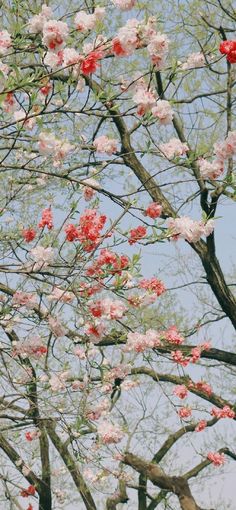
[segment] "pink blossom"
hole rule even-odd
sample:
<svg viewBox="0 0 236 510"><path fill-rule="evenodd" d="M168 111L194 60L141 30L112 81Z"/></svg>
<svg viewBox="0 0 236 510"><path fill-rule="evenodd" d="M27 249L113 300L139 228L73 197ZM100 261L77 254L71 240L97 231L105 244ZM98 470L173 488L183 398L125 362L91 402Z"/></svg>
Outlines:
<svg viewBox="0 0 236 510"><path fill-rule="evenodd" d="M211 415L218 418L230 418L234 419L235 417L235 412L227 405L220 409L216 408L212 408L211 413Z"/></svg>
<svg viewBox="0 0 236 510"><path fill-rule="evenodd" d="M47 353L47 347L44 346L43 341L38 335L35 335L24 341L13 342L13 346L12 355L13 357L17 356L21 356L24 358L28 357L39 358Z"/></svg>
<svg viewBox="0 0 236 510"><path fill-rule="evenodd" d="M43 29L43 44L45 44L49 50L54 51L58 51L64 44L67 37L69 33L69 29L67 24L61 21L52 20L49 20L44 24Z"/></svg>
<svg viewBox="0 0 236 510"><path fill-rule="evenodd" d="M66 329L62 324L58 318L52 316L48 316L48 321L49 327L54 336L60 338L58 337L63 337L66 333Z"/></svg>
<svg viewBox="0 0 236 510"><path fill-rule="evenodd" d="M135 50L137 46L138 42L138 27L139 23L137 19L132 19L128 20L125 26L120 28L118 31L117 36L114 40L115 40L117 45L118 43L120 47L120 53L122 49L123 51L123 55L131 55ZM119 53L116 54L119 55Z"/></svg>
<svg viewBox="0 0 236 510"><path fill-rule="evenodd" d="M117 152L118 148L117 147L117 140L115 139L108 138L107 136L103 135L99 137L98 137L94 140L93 144L95 147L97 152L100 153L105 153L109 155L111 155L116 152Z"/></svg>
<svg viewBox="0 0 236 510"><path fill-rule="evenodd" d="M201 348L199 347L195 347L191 349L191 362L194 364L195 363L200 359L201 355Z"/></svg>
<svg viewBox="0 0 236 510"><path fill-rule="evenodd" d="M178 414L180 417L181 418L187 418L191 416L192 415L192 411L191 408L187 407L183 407L179 409Z"/></svg>
<svg viewBox="0 0 236 510"><path fill-rule="evenodd" d="M209 162L203 158L199 158L198 160L198 164L200 171L201 177L204 179L215 179L219 177L220 177L224 170L224 166L222 161L220 159L216 159L212 162Z"/></svg>
<svg viewBox="0 0 236 510"><path fill-rule="evenodd" d="M136 0L112 0L112 2L114 5L116 7L122 10L123 11L127 11L131 9L135 6L136 2Z"/></svg>
<svg viewBox="0 0 236 510"><path fill-rule="evenodd" d="M101 416L105 416L108 412L110 408L110 401L107 399L109 398L105 398L101 401L95 406L90 410L86 412L86 417L90 420L94 421L98 420Z"/></svg>
<svg viewBox="0 0 236 510"><path fill-rule="evenodd" d="M160 151L163 153L166 158L171 159L177 156L182 156L186 154L186 153L189 149L188 145L186 143L182 143L179 139L175 138L173 138L169 140L169 142L161 144L159 146Z"/></svg>
<svg viewBox="0 0 236 510"><path fill-rule="evenodd" d="M230 131L227 136L225 140L226 141L215 143L214 146L214 152L216 156L220 161L224 161L226 159L235 155L236 153L236 131Z"/></svg>
<svg viewBox="0 0 236 510"><path fill-rule="evenodd" d="M184 338L178 331L176 326L170 326L166 331L162 331L161 334L163 338L166 342L178 345L182 344L184 342Z"/></svg>
<svg viewBox="0 0 236 510"><path fill-rule="evenodd" d="M224 453L220 453L216 452L217 453L211 452L209 452L207 456L207 459L212 462L215 466L220 466L224 464L225 462L225 457Z"/></svg>
<svg viewBox="0 0 236 510"><path fill-rule="evenodd" d="M152 107L156 105L156 100L155 96L152 92L148 90L143 87L139 87L134 95L132 99L134 103L138 105L137 113L141 116L150 111Z"/></svg>
<svg viewBox="0 0 236 510"><path fill-rule="evenodd" d="M1 61L0 62L0 72L1 70L0 77L0 92L2 92L4 90L5 86L9 71L9 67Z"/></svg>
<svg viewBox="0 0 236 510"><path fill-rule="evenodd" d="M98 20L102 20L104 18L105 14L105 8L97 7L96 7L93 13L94 14L88 14L84 11L80 11L76 14L75 19L75 23L76 29L82 32L89 30L91 30L96 27L95 26Z"/></svg>
<svg viewBox="0 0 236 510"><path fill-rule="evenodd" d="M123 439L124 435L124 433L118 425L114 425L111 423L107 421L103 421L98 424L97 429L98 434L100 441L104 444L110 444L115 443L115 444L119 442Z"/></svg>
<svg viewBox="0 0 236 510"><path fill-rule="evenodd" d="M188 394L188 390L186 386L184 385L177 385L174 389L173 391L174 395L180 398L181 399L182 399L186 398Z"/></svg>
<svg viewBox="0 0 236 510"><path fill-rule="evenodd" d="M121 364L116 366L110 369L105 375L105 379L110 382L115 380L116 378L123 379L131 372L131 366L128 364L122 364L124 363Z"/></svg>
<svg viewBox="0 0 236 510"><path fill-rule="evenodd" d="M0 55L4 55L6 54L8 50L12 45L11 37L7 30L2 30L4 31L0 31Z"/></svg>
<svg viewBox="0 0 236 510"><path fill-rule="evenodd" d="M168 218L168 226L171 232L173 239L181 238L186 240L191 243L196 242L200 240L201 236L206 236L206 237L212 233L214 228L214 220L209 220L205 223L202 221L195 221L188 217L184 216L180 218Z"/></svg>
<svg viewBox="0 0 236 510"><path fill-rule="evenodd" d="M152 63L157 67L155 68L159 70L164 67L166 57L168 52L169 41L166 35L158 32L159 33L156 33L151 36L149 44L147 45L147 49L152 61Z"/></svg>
<svg viewBox="0 0 236 510"><path fill-rule="evenodd" d="M30 129L31 131L34 127L36 123L36 119L34 118L33 117L28 119L27 116L26 112L22 109L15 111L13 115L14 115L14 120L17 122L22 122L24 127Z"/></svg>
<svg viewBox="0 0 236 510"><path fill-rule="evenodd" d="M184 70L190 69L193 68L197 68L205 66L206 64L205 58L203 53L199 52L195 53L193 53L188 56L186 62L182 64L181 68Z"/></svg>
<svg viewBox="0 0 236 510"><path fill-rule="evenodd" d="M147 349L151 348L151 349L159 346L161 342L160 341L160 336L158 332L154 330L150 329L145 334L129 332L127 336L127 342L125 347L124 350L128 352L130 351L143 352Z"/></svg>
<svg viewBox="0 0 236 510"><path fill-rule="evenodd" d="M72 303L75 297L74 293L67 291L58 287L54 287L52 293L47 296L48 300L53 301L51 300L61 301L64 303Z"/></svg>
<svg viewBox="0 0 236 510"><path fill-rule="evenodd" d="M150 278L152 279L142 279L139 283L139 287L149 291L153 292L158 296L159 296L165 292L166 290L164 283L160 280L154 277Z"/></svg>
<svg viewBox="0 0 236 510"><path fill-rule="evenodd" d="M89 303L89 309L91 313L94 317L102 317L105 319L110 320L114 320L122 318L127 309L123 302L118 300L112 300L108 298Z"/></svg>
<svg viewBox="0 0 236 510"><path fill-rule="evenodd" d="M162 205L161 205L156 202L151 202L147 207L144 212L144 215L149 217L153 219L155 219L161 216L162 212Z"/></svg>
<svg viewBox="0 0 236 510"><path fill-rule="evenodd" d="M35 294L19 291L17 291L13 294L12 303L14 305L24 306L29 309L33 309L36 305L37 307L37 298Z"/></svg>
<svg viewBox="0 0 236 510"><path fill-rule="evenodd" d="M33 16L30 20L28 24L30 33L39 33L42 31L46 21L52 19L53 15L51 8L44 4L42 6L41 12L37 15Z"/></svg>
<svg viewBox="0 0 236 510"><path fill-rule="evenodd" d="M204 430L205 429L207 425L207 421L205 420L200 420L200 421L195 428L196 433L197 432L200 432Z"/></svg>
<svg viewBox="0 0 236 510"><path fill-rule="evenodd" d="M172 351L171 354L173 360L177 363L184 367L185 367L190 363L191 359L188 357L184 357L184 356L180 350L176 350L178 351Z"/></svg>
<svg viewBox="0 0 236 510"><path fill-rule="evenodd" d="M89 340L95 344L99 343L106 331L106 327L104 323L105 322L99 321L101 320L97 320L92 323L87 322L85 325L84 330L85 334L89 337Z"/></svg>
<svg viewBox="0 0 236 510"><path fill-rule="evenodd" d="M69 372L67 371L65 371L60 373L54 374L50 377L49 381L52 391L57 392L66 388L66 381L67 381L69 377Z"/></svg>
<svg viewBox="0 0 236 510"><path fill-rule="evenodd" d="M60 140L55 137L52 133L44 132L39 133L39 140L38 145L40 154L47 156L52 156L54 159L54 165L57 166L75 147L66 141Z"/></svg>
<svg viewBox="0 0 236 510"><path fill-rule="evenodd" d="M74 353L79 359L84 360L86 359L86 354L84 350L85 349L80 348L82 347L77 346L76 348L75 346Z"/></svg>
<svg viewBox="0 0 236 510"><path fill-rule="evenodd" d="M18 104L12 92L8 92L3 102L2 101L2 106L3 110L7 113L12 113L17 110L18 106Z"/></svg>
<svg viewBox="0 0 236 510"><path fill-rule="evenodd" d="M173 119L174 113L169 102L165 100L158 100L156 106L152 107L152 112L153 116L158 118L160 124L165 125L169 124L171 123Z"/></svg>
<svg viewBox="0 0 236 510"><path fill-rule="evenodd" d="M193 387L202 392L208 395L209 397L212 393L212 389L211 386L207 383L203 381L199 381L194 384Z"/></svg>
<svg viewBox="0 0 236 510"><path fill-rule="evenodd" d="M36 439L40 437L41 435L41 431L38 429L36 429L30 432L31 431L29 431L25 433L25 437L27 441L31 442Z"/></svg>

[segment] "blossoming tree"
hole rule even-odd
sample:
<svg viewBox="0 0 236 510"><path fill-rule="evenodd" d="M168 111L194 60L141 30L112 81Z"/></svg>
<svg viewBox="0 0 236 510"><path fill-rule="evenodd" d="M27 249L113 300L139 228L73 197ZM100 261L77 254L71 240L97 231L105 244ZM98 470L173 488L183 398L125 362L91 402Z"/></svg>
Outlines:
<svg viewBox="0 0 236 510"><path fill-rule="evenodd" d="M226 480L236 458L232 441L235 419L233 374L236 360L231 340L236 323L233 271L225 257L227 239L231 253L229 218L235 196L233 170L236 151L236 131L233 124L236 51L236 42L233 38L235 11L229 1L159 2L128 0L101 1L50 3L4 0L2 4L0 37L1 191L1 306L0 487L0 500L5 509L36 510L80 509L95 510L172 508L186 510L219 508L211 480ZM223 492L222 505L227 505L227 494Z"/></svg>

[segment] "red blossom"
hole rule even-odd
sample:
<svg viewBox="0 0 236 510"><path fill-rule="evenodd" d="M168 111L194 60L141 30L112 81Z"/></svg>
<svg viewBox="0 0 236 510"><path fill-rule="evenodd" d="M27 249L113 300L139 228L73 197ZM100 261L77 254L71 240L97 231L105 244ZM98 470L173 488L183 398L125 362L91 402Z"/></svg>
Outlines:
<svg viewBox="0 0 236 510"><path fill-rule="evenodd" d="M103 57L103 53L102 52L97 50L90 53L89 54L81 63L80 67L81 71L84 75L88 75L94 73L100 65L97 61Z"/></svg>
<svg viewBox="0 0 236 510"><path fill-rule="evenodd" d="M79 237L79 233L78 229L75 225L71 224L69 224L65 229L66 236L66 240L70 242L74 242L73 241L78 239Z"/></svg>
<svg viewBox="0 0 236 510"><path fill-rule="evenodd" d="M22 497L25 497L34 496L36 491L35 487L32 485L28 485L30 486L26 489L22 489L20 492L20 496Z"/></svg>
<svg viewBox="0 0 236 510"><path fill-rule="evenodd" d="M146 227L142 226L138 226L137 228L133 229L130 230L130 236L129 241L128 241L131 246L141 239L146 236L147 231Z"/></svg>
<svg viewBox="0 0 236 510"><path fill-rule="evenodd" d="M22 235L25 241L27 242L31 242L36 236L36 231L32 228L28 228L30 229L24 229L22 233Z"/></svg>
<svg viewBox="0 0 236 510"><path fill-rule="evenodd" d="M42 217L38 225L39 228L44 228L46 225L50 231L53 227L53 219L52 214L51 207L48 208L44 209L42 212Z"/></svg>

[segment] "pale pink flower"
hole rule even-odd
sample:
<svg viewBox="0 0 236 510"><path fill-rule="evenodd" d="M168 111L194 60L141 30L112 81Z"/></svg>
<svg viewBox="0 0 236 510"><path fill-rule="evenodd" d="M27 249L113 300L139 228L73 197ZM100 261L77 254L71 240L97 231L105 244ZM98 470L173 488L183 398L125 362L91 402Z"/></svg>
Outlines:
<svg viewBox="0 0 236 510"><path fill-rule="evenodd" d="M181 65L181 67L184 71L185 70L193 68L197 68L205 66L206 64L205 58L203 53L199 52L195 53L193 53L188 56L186 62Z"/></svg>
<svg viewBox="0 0 236 510"><path fill-rule="evenodd" d="M35 262L34 269L38 269L46 267L52 263L54 259L55 255L53 248L50 247L46 248L42 247L44 246L37 246L30 251L30 253Z"/></svg>
<svg viewBox="0 0 236 510"><path fill-rule="evenodd" d="M183 353L179 350L175 351L172 351L171 354L173 360L177 363L184 367L185 367L190 363L191 359L192 358L186 357L184 357Z"/></svg>
<svg viewBox="0 0 236 510"><path fill-rule="evenodd" d="M75 147L68 142L58 139L52 133L44 132L39 133L39 140L38 145L40 154L46 156L50 156L54 158L54 165L57 166Z"/></svg>
<svg viewBox="0 0 236 510"><path fill-rule="evenodd" d="M36 305L37 307L37 298L35 294L20 291L16 291L13 295L12 302L13 305L24 306L29 309L33 309Z"/></svg>
<svg viewBox="0 0 236 510"><path fill-rule="evenodd" d="M116 152L117 152L118 149L117 144L117 140L115 139L108 138L107 136L103 135L99 137L98 137L94 140L93 144L95 147L97 152L100 153L105 153L109 155L111 155Z"/></svg>
<svg viewBox="0 0 236 510"><path fill-rule="evenodd" d="M124 349L124 351L130 352L129 351L143 352L147 349L158 347L160 344L160 336L159 334L156 330L150 329L145 334L129 332L127 336L127 343Z"/></svg>
<svg viewBox="0 0 236 510"><path fill-rule="evenodd" d="M52 391L57 391L64 390L66 387L66 383L69 377L69 372L67 371L65 371L57 374L53 374L49 380L49 383L51 387Z"/></svg>
<svg viewBox="0 0 236 510"><path fill-rule="evenodd" d="M54 336L59 338L65 336L66 332L66 329L62 324L58 318L50 316L48 316L48 321L49 327Z"/></svg>
<svg viewBox="0 0 236 510"><path fill-rule="evenodd" d="M46 354L47 352L47 348L43 343L43 341L41 337L37 335L35 335L23 341L14 342L13 345L12 355L13 357L17 356L21 356L24 358L28 357L32 357L37 359Z"/></svg>
<svg viewBox="0 0 236 510"><path fill-rule="evenodd" d="M94 317L102 317L105 319L110 320L114 320L122 318L127 309L123 302L118 300L112 300L108 298L107 298L95 301L89 303L89 309L91 313Z"/></svg>
<svg viewBox="0 0 236 510"><path fill-rule="evenodd" d="M67 24L61 21L53 20L49 20L44 24L43 29L43 40L42 38L43 43L47 46L49 50L54 51L58 51L64 44L67 37L69 33L69 29Z"/></svg>
<svg viewBox="0 0 236 510"><path fill-rule="evenodd" d="M95 406L86 412L86 417L90 420L94 421L98 420L101 416L105 416L108 412L110 407L110 402L108 398L105 398L102 400Z"/></svg>
<svg viewBox="0 0 236 510"><path fill-rule="evenodd" d="M81 55L73 48L65 48L62 50L63 66L70 66L75 65L79 63L81 59Z"/></svg>
<svg viewBox="0 0 236 510"><path fill-rule="evenodd" d="M188 394L188 390L186 386L184 385L177 385L174 389L173 391L174 395L181 399L185 399L186 398Z"/></svg>
<svg viewBox="0 0 236 510"><path fill-rule="evenodd" d="M110 444L115 443L115 444L119 442L123 439L124 435L124 433L118 425L114 425L111 423L107 421L103 421L98 424L97 429L99 440L104 444Z"/></svg>
<svg viewBox="0 0 236 510"><path fill-rule="evenodd" d="M230 131L227 136L225 140L226 141L215 143L214 146L214 152L216 156L220 161L224 161L226 159L235 155L236 153L236 131Z"/></svg>
<svg viewBox="0 0 236 510"><path fill-rule="evenodd" d="M209 162L203 158L199 158L198 160L198 164L200 171L201 177L204 179L215 179L219 177L220 177L224 170L224 165L221 159L216 159L212 162Z"/></svg>
<svg viewBox="0 0 236 510"><path fill-rule="evenodd" d="M41 12L37 15L33 16L30 20L28 24L30 33L38 33L42 31L45 23L47 22L45 21L52 19L53 15L51 8L44 4L42 6Z"/></svg>
<svg viewBox="0 0 236 510"><path fill-rule="evenodd" d="M88 14L84 11L81 11L76 14L75 19L75 23L76 29L82 32L95 28L96 22L103 19L105 15L105 8L97 7L96 7L93 13L94 14Z"/></svg>
<svg viewBox="0 0 236 510"><path fill-rule="evenodd" d="M191 363L195 363L200 359L201 355L201 348L199 347L195 347L191 349Z"/></svg>
<svg viewBox="0 0 236 510"><path fill-rule="evenodd" d="M74 353L77 357L78 356L79 359L84 360L86 359L86 354L84 350L85 349L80 348L82 347L77 346L76 348L75 346Z"/></svg>
<svg viewBox="0 0 236 510"><path fill-rule="evenodd" d="M95 320L94 323L89 323L88 321L85 325L84 330L85 334L89 337L89 340L95 344L99 343L106 331L106 326L104 322L99 320Z"/></svg>
<svg viewBox="0 0 236 510"><path fill-rule="evenodd" d="M152 107L156 104L156 99L153 93L145 88L139 87L134 95L132 99L134 103L138 105L137 113L141 116L150 111Z"/></svg>
<svg viewBox="0 0 236 510"><path fill-rule="evenodd" d="M168 218L168 226L171 232L173 239L181 238L186 240L191 243L196 242L200 240L201 236L209 236L212 232L214 228L214 220L210 220L205 223L202 221L195 221L188 217L183 217L179 218Z"/></svg>
<svg viewBox="0 0 236 510"><path fill-rule="evenodd" d="M152 36L148 45L147 44L147 49L151 58L152 62L158 70L162 69L165 64L166 57L168 52L169 42L169 41L166 35L158 32L158 33L152 35Z"/></svg>
<svg viewBox="0 0 236 510"><path fill-rule="evenodd" d="M169 140L169 142L161 144L159 146L160 151L163 153L166 158L171 159L177 156L182 156L186 154L186 153L189 149L188 145L186 143L182 143L179 139L175 138L173 138Z"/></svg>
<svg viewBox="0 0 236 510"><path fill-rule="evenodd" d="M158 118L160 124L166 125L171 123L173 119L174 113L169 102L165 100L158 100L156 106L152 107L152 112L153 116Z"/></svg>
<svg viewBox="0 0 236 510"><path fill-rule="evenodd" d="M5 86L9 71L9 67L1 61L0 62L0 72L1 70L0 77L0 93L4 90Z"/></svg>
<svg viewBox="0 0 236 510"><path fill-rule="evenodd" d="M200 421L195 428L195 431L198 432L202 431L206 428L207 424L207 421L205 420L200 420Z"/></svg>
<svg viewBox="0 0 236 510"><path fill-rule="evenodd" d="M136 387L140 385L140 382L137 380L132 380L128 379L124 381L121 384L121 386L122 390L127 391Z"/></svg>
<svg viewBox="0 0 236 510"><path fill-rule="evenodd" d="M225 457L224 453L220 453L216 452L217 453L211 452L209 452L207 456L207 459L212 462L215 466L220 466L224 464L225 462Z"/></svg>
<svg viewBox="0 0 236 510"><path fill-rule="evenodd" d="M187 418L191 416L192 415L192 411L191 408L187 407L183 407L179 409L178 414L180 417L181 418Z"/></svg>
<svg viewBox="0 0 236 510"><path fill-rule="evenodd" d="M58 68L58 67L63 65L63 53L64 52L60 51L57 53L51 52L53 51L48 51L44 58L44 64L47 66L51 67L53 70Z"/></svg>
<svg viewBox="0 0 236 510"><path fill-rule="evenodd" d="M139 21L136 19L132 19L128 20L125 26L120 28L118 31L117 36L117 40L118 40L126 55L131 55L135 50L137 46L138 40L138 29Z"/></svg>
<svg viewBox="0 0 236 510"><path fill-rule="evenodd" d="M61 301L65 303L70 303L74 300L75 296L74 293L67 291L58 287L54 287L52 293L47 296L48 300L53 301L51 300Z"/></svg>
<svg viewBox="0 0 236 510"><path fill-rule="evenodd" d="M22 109L15 111L13 115L16 122L23 122L24 127L30 129L28 130L32 130L34 127L36 123L36 119L34 118L27 119L27 115L25 111Z"/></svg>
<svg viewBox="0 0 236 510"><path fill-rule="evenodd" d="M11 37L7 30L2 30L4 31L0 31L0 55L5 55L8 51L8 50L12 45Z"/></svg>
<svg viewBox="0 0 236 510"><path fill-rule="evenodd" d="M112 2L114 5L116 7L122 10L123 11L127 11L131 9L135 6L136 2L136 0L112 0Z"/></svg>

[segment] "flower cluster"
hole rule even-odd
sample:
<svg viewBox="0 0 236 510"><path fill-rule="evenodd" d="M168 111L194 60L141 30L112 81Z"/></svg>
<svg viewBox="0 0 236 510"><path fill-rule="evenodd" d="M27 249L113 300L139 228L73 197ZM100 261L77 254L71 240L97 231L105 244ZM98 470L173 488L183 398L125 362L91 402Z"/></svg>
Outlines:
<svg viewBox="0 0 236 510"><path fill-rule="evenodd" d="M226 159L233 157L236 153L236 131L230 131L226 138L223 142L219 142L214 144L214 153L217 157L211 162L209 162L203 158L198 158L198 163L200 171L201 176L205 179L215 179L221 176L224 170L224 164Z"/></svg>
<svg viewBox="0 0 236 510"><path fill-rule="evenodd" d="M105 14L105 8L97 7L94 10L93 14L88 14L84 11L80 11L76 14L74 22L75 22L76 29L81 32L83 32L94 29L97 22L97 21L102 20Z"/></svg>
<svg viewBox="0 0 236 510"><path fill-rule="evenodd" d="M224 453L220 453L216 452L217 453L211 452L209 452L207 456L207 459L211 462L216 466L220 466L224 464L225 462L225 457Z"/></svg>
<svg viewBox="0 0 236 510"><path fill-rule="evenodd" d="M188 394L188 390L186 386L184 385L178 385L174 388L173 393L174 395L181 399L185 399L186 398Z"/></svg>
<svg viewBox="0 0 236 510"><path fill-rule="evenodd" d="M24 306L29 309L33 309L37 304L37 299L35 294L19 291L17 291L13 294L12 303L13 305L22 306Z"/></svg>
<svg viewBox="0 0 236 510"><path fill-rule="evenodd" d="M130 236L128 241L130 245L132 245L146 236L147 231L146 227L142 226L139 226L135 228L130 230L129 236Z"/></svg>
<svg viewBox="0 0 236 510"><path fill-rule="evenodd" d="M25 437L27 441L31 442L37 439L41 436L41 433L39 429L35 429L35 430L31 432L29 431L25 433Z"/></svg>
<svg viewBox="0 0 236 510"><path fill-rule="evenodd" d="M60 301L64 303L72 303L75 297L73 293L65 290L58 287L54 287L52 293L47 296L47 299L51 301L56 300L56 301Z"/></svg>
<svg viewBox="0 0 236 510"><path fill-rule="evenodd" d="M30 253L32 257L35 262L34 267L35 270L41 269L46 267L52 263L54 259L54 251L52 247L45 248L42 246L38 245L30 251Z"/></svg>
<svg viewBox="0 0 236 510"><path fill-rule="evenodd" d="M127 343L124 349L124 351L128 352L131 351L139 352L143 352L147 349L152 349L161 345L160 335L156 330L150 329L148 330L147 330L145 334L143 334L135 332L129 332L127 336Z"/></svg>
<svg viewBox="0 0 236 510"><path fill-rule="evenodd" d="M219 419L222 418L230 418L234 419L235 417L235 412L227 405L220 409L216 408L212 408L211 413L211 415Z"/></svg>
<svg viewBox="0 0 236 510"><path fill-rule="evenodd" d="M127 11L131 9L135 6L136 2L136 0L112 0L112 2L114 5L114 6L119 8L123 11Z"/></svg>
<svg viewBox="0 0 236 510"><path fill-rule="evenodd" d="M219 47L219 49L221 53L226 55L227 60L232 64L236 63L236 40L231 40L233 41L227 40L226 41L222 41Z"/></svg>
<svg viewBox="0 0 236 510"><path fill-rule="evenodd" d="M12 45L11 37L7 30L2 30L4 31L0 31L0 55L5 55L8 51L8 50Z"/></svg>
<svg viewBox="0 0 236 510"><path fill-rule="evenodd" d="M53 218L52 214L51 207L47 208L42 211L42 217L38 225L39 228L43 228L47 226L48 230L51 230L53 227Z"/></svg>
<svg viewBox="0 0 236 510"><path fill-rule="evenodd" d="M198 424L196 425L195 430L196 432L200 432L204 430L205 429L207 425L207 421L205 420L200 420Z"/></svg>
<svg viewBox="0 0 236 510"><path fill-rule="evenodd" d="M105 319L110 320L114 320L122 318L127 309L123 302L118 300L112 300L108 298L103 299L99 300L89 303L89 309L92 316L98 318L102 317Z"/></svg>
<svg viewBox="0 0 236 510"><path fill-rule="evenodd" d="M44 346L42 340L39 336L35 336L25 341L19 341L14 343L13 346L12 355L13 357L18 356L22 356L23 358L30 357L35 357L36 359L47 353L47 347Z"/></svg>
<svg viewBox="0 0 236 510"><path fill-rule="evenodd" d="M26 489L22 489L20 492L20 496L22 497L25 497L34 496L36 492L36 488L32 485L28 485L30 486Z"/></svg>
<svg viewBox="0 0 236 510"><path fill-rule="evenodd" d="M54 165L56 166L75 148L69 142L57 139L52 133L44 132L39 133L39 141L38 145L40 154L44 156L52 156L54 160Z"/></svg>
<svg viewBox="0 0 236 510"><path fill-rule="evenodd" d="M37 15L33 16L30 20L28 24L29 29L30 33L38 33L42 32L45 24L48 20L52 19L53 15L52 9L45 4L43 4L42 7L41 12Z"/></svg>
<svg viewBox="0 0 236 510"><path fill-rule="evenodd" d="M179 409L178 413L179 417L183 419L186 418L190 417L192 415L192 411L191 408L187 407L183 407Z"/></svg>
<svg viewBox="0 0 236 510"><path fill-rule="evenodd" d="M189 55L185 63L182 64L181 67L183 70L187 70L189 69L202 67L206 65L205 57L203 53L199 52L195 53L193 53Z"/></svg>
<svg viewBox="0 0 236 510"><path fill-rule="evenodd" d="M105 225L106 219L106 215L99 215L95 209L86 209L80 217L79 223L78 227L72 224L67 225L65 229L66 239L71 242L75 240L79 240L83 245L84 250L88 252L92 251L96 248L99 243L101 239L101 231Z"/></svg>
<svg viewBox="0 0 236 510"><path fill-rule="evenodd" d="M196 242L200 240L201 236L209 236L213 232L214 226L214 220L211 219L204 223L203 221L195 221L188 217L184 216L180 218L168 218L168 227L170 231L172 239L176 240L180 238L184 239L189 242L192 243Z"/></svg>
<svg viewBox="0 0 236 510"><path fill-rule="evenodd" d="M96 149L97 152L100 153L104 153L110 155L117 152L118 148L117 147L117 141L116 139L108 138L107 136L103 135L99 137L98 137L94 140L93 144Z"/></svg>
<svg viewBox="0 0 236 510"><path fill-rule="evenodd" d="M98 424L97 429L99 440L104 444L110 444L115 443L115 444L119 442L123 439L124 435L124 433L118 425L114 425L110 422L106 421L103 421Z"/></svg>
<svg viewBox="0 0 236 510"><path fill-rule="evenodd" d="M155 219L161 216L162 212L162 206L156 202L151 202L147 207L144 212L144 215L149 217L153 219Z"/></svg>
<svg viewBox="0 0 236 510"><path fill-rule="evenodd" d="M159 146L160 151L163 153L166 158L171 159L177 156L182 156L186 154L186 153L189 149L188 145L186 143L182 143L179 139L175 138L173 138L169 140L169 142L161 144Z"/></svg>
<svg viewBox="0 0 236 510"><path fill-rule="evenodd" d="M154 277L150 278L152 279L143 279L139 282L138 286L143 289L147 290L154 293L158 296L162 295L166 290L165 286L163 282Z"/></svg>

